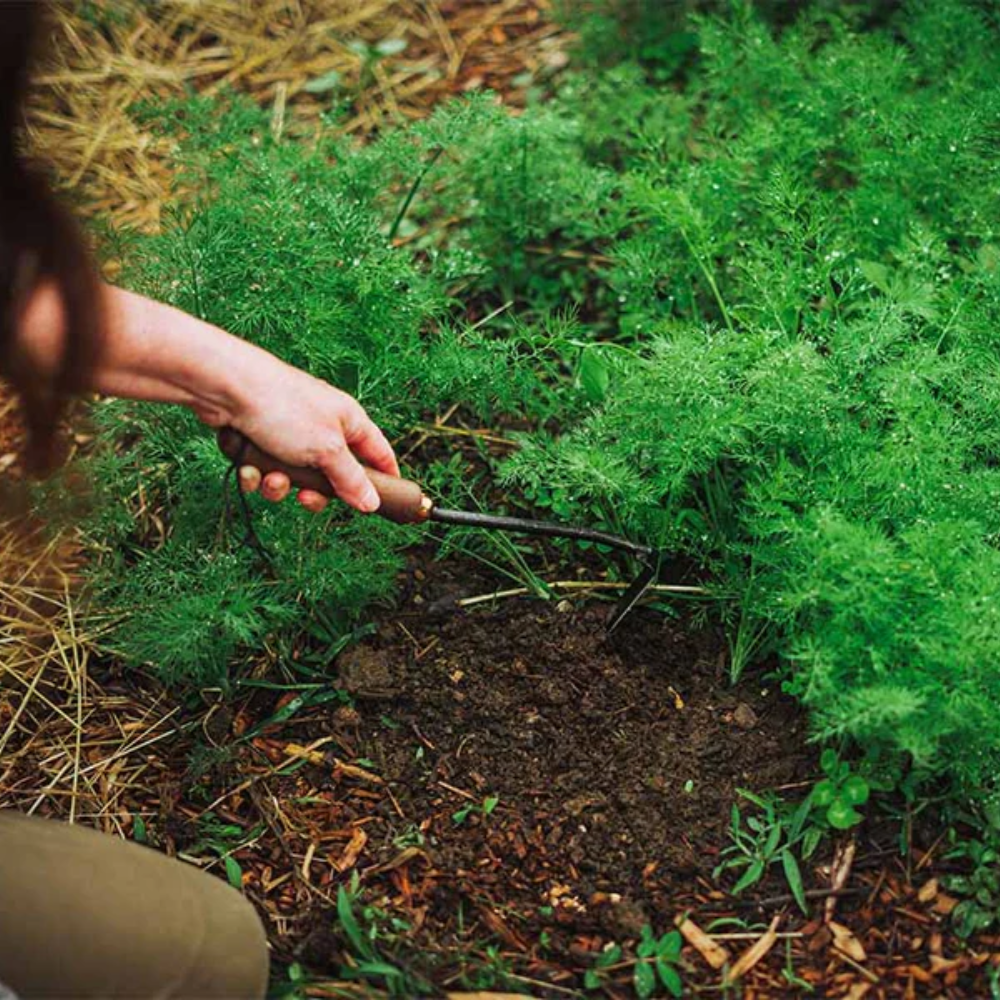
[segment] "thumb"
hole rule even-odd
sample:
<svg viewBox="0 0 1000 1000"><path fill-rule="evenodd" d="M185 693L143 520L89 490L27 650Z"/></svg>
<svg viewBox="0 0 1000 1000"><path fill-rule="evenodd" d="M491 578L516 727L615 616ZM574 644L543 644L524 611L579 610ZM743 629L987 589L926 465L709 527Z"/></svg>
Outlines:
<svg viewBox="0 0 1000 1000"><path fill-rule="evenodd" d="M359 462L345 444L327 453L318 460L318 466L330 482L339 498L361 512L368 513L376 511L381 506L381 498Z"/></svg>

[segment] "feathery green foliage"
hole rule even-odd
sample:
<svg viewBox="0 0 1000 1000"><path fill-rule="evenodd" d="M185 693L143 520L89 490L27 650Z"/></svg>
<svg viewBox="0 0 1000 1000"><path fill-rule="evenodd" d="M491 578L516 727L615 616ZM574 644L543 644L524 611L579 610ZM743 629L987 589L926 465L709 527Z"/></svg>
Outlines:
<svg viewBox="0 0 1000 1000"><path fill-rule="evenodd" d="M1000 731L998 618L1000 477L997 466L1000 277L998 236L1000 98L996 16L970 3L911 3L888 30L860 33L821 7L778 35L743 3L727 18L698 17L699 65L684 94L663 96L678 125L653 141L641 125L587 138L592 155L617 157L632 227L609 252L620 305L618 343L630 349L598 348L605 370L603 400L557 440L539 437L507 466L510 480L547 486L562 506L599 503L653 543L692 553L716 569L721 590L740 599L738 649L767 640L785 656L789 687L813 709L816 731L824 737L851 736L873 749L906 753L921 768L945 770L975 785L994 772ZM591 101L602 102L591 122L628 120L628 89L614 103L601 100L629 70L619 65L608 79L575 84L569 103L584 118ZM637 109L656 107L649 85L636 81Z"/></svg>
<svg viewBox="0 0 1000 1000"><path fill-rule="evenodd" d="M717 5L681 5L662 22L634 21L659 35L635 44L626 19L620 47L590 54L553 102L512 118L486 99L456 106L357 150L338 139L274 144L255 109L190 101L170 112L196 198L182 202L165 234L130 252L129 284L205 317L354 392L393 435L442 404L460 403L486 421L513 414L537 427L501 472L513 495L577 521L596 521L693 557L713 571L722 611L733 625L734 677L763 649L780 654L788 685L811 709L818 736L856 739L870 751L977 789L995 774L1000 733L1000 465L1000 33L994 8L971 0L840 6L817 1L791 23L768 23L753 5L737 0L720 16ZM172 676L219 678L236 651L303 624L313 607L347 619L391 589L392 571L408 533L333 511L321 521L255 504L263 540L278 556L272 577L221 533L220 458L194 419L158 408L106 403L98 475L104 492L87 527L101 553L98 576L105 605L129 613L113 640L133 659L154 662ZM513 302L490 323L469 322L463 304L472 302L477 316Z"/></svg>

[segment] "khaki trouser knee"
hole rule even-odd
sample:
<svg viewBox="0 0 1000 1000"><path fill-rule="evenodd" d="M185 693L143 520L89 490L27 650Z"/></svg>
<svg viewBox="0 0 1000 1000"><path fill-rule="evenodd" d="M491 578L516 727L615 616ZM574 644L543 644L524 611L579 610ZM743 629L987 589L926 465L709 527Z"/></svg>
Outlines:
<svg viewBox="0 0 1000 1000"><path fill-rule="evenodd" d="M267 946L262 924L250 904L231 886L190 866L143 847L89 830L0 811L0 980L23 998L174 998L188 1000L264 997L267 983Z"/></svg>

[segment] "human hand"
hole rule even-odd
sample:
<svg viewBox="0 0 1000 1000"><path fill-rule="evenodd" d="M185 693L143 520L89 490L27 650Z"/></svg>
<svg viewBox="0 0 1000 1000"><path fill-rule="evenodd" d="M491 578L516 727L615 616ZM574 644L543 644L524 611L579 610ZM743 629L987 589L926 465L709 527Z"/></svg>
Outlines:
<svg viewBox="0 0 1000 1000"><path fill-rule="evenodd" d="M389 475L400 475L392 447L355 399L325 382L291 366L261 348L171 306L112 286L102 286L105 326L100 353L90 380L94 389L107 395L186 405L211 427L231 426L287 465L316 468L326 476L338 497L363 513L379 509L380 497L364 473L360 462ZM279 501L292 489L287 475L275 472L262 477L259 469L242 468L240 480L244 490L260 490L265 499ZM297 499L309 510L320 511L328 500L316 491L300 490ZM45 317L33 325L42 330L49 319Z"/></svg>
<svg viewBox="0 0 1000 1000"><path fill-rule="evenodd" d="M266 391L248 392L228 422L264 450L291 465L318 468L328 479L339 498L364 513L378 509L381 500L362 468L361 462L387 474L399 476L398 464L389 442L355 399L325 382L267 355L260 361L262 384L267 383ZM265 500L282 501L292 489L288 475L276 471L263 476L258 468L247 465L239 468L240 487L248 493L259 489ZM329 500L318 492L302 488L298 493L298 502L310 511L321 512Z"/></svg>

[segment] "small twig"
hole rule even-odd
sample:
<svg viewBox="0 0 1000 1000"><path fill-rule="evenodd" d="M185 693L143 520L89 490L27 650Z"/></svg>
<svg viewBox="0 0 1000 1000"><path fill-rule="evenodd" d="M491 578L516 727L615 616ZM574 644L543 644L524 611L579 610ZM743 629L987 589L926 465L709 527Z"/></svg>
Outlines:
<svg viewBox="0 0 1000 1000"><path fill-rule="evenodd" d="M838 898L837 894L844 888L850 873L856 851L856 838L853 834L847 844L841 844L835 853L831 876L831 886L832 894L826 898L824 912L824 922L829 923L833 918Z"/></svg>
<svg viewBox="0 0 1000 1000"><path fill-rule="evenodd" d="M430 436L429 431L423 431L417 439L400 457L401 461L406 459L424 444ZM432 426L436 429L438 429L447 423L458 409L460 404L456 403L447 409L447 410L441 417L437 418Z"/></svg>
<svg viewBox="0 0 1000 1000"><path fill-rule="evenodd" d="M833 945L832 949L836 954L837 958L846 963L870 982L877 985L880 981L879 976L865 967L845 953L843 950Z"/></svg>
<svg viewBox="0 0 1000 1000"><path fill-rule="evenodd" d="M435 425L418 424L413 428L427 437L438 435L448 435L475 438L493 444L501 446L515 448L519 447L519 443L513 440L496 435L487 430L473 430L462 428L458 428L435 424Z"/></svg>
<svg viewBox="0 0 1000 1000"><path fill-rule="evenodd" d="M610 581L557 581L550 583L545 582L545 586L554 590L579 591L598 590L625 590L632 584L628 582ZM454 603L459 607L466 607L494 600L536 593L532 588L518 587L459 599ZM694 586L664 585L651 585L648 589L648 593L668 593L702 595L708 593L705 588Z"/></svg>
<svg viewBox="0 0 1000 1000"><path fill-rule="evenodd" d="M777 939L777 931L782 915L777 913L771 921L767 931L738 958L729 969L724 981L724 985L728 986L735 982L758 964L768 953L774 945Z"/></svg>
<svg viewBox="0 0 1000 1000"><path fill-rule="evenodd" d="M495 318L512 307L514 301L507 301L477 321L468 328L469 332L477 330L488 323Z"/></svg>
<svg viewBox="0 0 1000 1000"><path fill-rule="evenodd" d="M736 905L742 908L761 908L795 902L795 897L790 894L783 894L756 900L735 900ZM864 890L857 888L847 888L836 891L831 889L813 889L805 891L804 896L808 899L825 899L832 895L847 897L862 895Z"/></svg>
<svg viewBox="0 0 1000 1000"><path fill-rule="evenodd" d="M752 940L756 939L760 936L760 932L730 932L728 933L711 934L712 939L717 941L736 940ZM788 939L801 939L807 936L801 931L790 931L788 932L778 932L774 934L775 938L779 940Z"/></svg>
<svg viewBox="0 0 1000 1000"><path fill-rule="evenodd" d="M444 782L439 780L436 784L470 801L478 801L477 796Z"/></svg>
<svg viewBox="0 0 1000 1000"><path fill-rule="evenodd" d="M284 132L288 91L288 85L286 81L279 81L276 87L275 96L270 125L270 131L273 139L276 143L281 141Z"/></svg>

